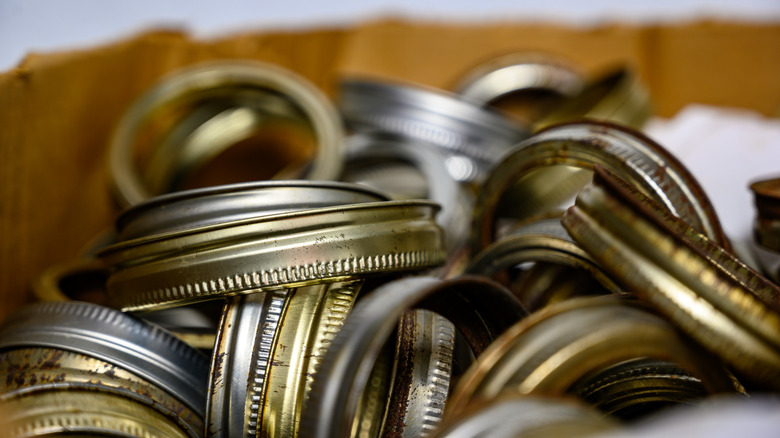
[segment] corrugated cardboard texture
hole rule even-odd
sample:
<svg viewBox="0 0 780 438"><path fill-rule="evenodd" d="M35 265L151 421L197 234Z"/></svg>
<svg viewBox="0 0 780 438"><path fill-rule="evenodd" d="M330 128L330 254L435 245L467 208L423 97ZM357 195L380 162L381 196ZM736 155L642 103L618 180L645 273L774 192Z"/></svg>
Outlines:
<svg viewBox="0 0 780 438"><path fill-rule="evenodd" d="M552 52L566 57L590 75L616 64L629 64L637 70L650 89L659 115L670 116L690 102L744 107L775 115L780 103L780 24L755 25L716 23L638 27L614 25L583 29L531 24L455 25L383 21L352 28L242 35L214 41L194 41L179 32L156 32L89 50L30 56L16 69L0 76L0 319L29 298L28 286L33 276L52 263L74 257L93 236L110 226L117 212L109 193L105 161L107 138L125 108L162 75L181 66L216 58L247 58L276 63L303 75L330 93L339 74L369 75L416 82L446 88L475 63L512 51Z"/></svg>

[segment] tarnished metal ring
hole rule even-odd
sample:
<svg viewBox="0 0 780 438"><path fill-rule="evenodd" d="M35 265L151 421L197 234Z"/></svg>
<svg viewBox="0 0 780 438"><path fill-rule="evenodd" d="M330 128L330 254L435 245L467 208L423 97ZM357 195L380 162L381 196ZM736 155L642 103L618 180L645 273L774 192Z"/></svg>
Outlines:
<svg viewBox="0 0 780 438"><path fill-rule="evenodd" d="M199 415L203 416L206 399L205 391L208 373L208 359L197 351L179 340L167 331L110 308L83 302L66 301L37 303L24 308L13 314L0 325L0 349L23 347L48 347L77 352L106 361L138 375L180 399L183 403Z"/></svg>
<svg viewBox="0 0 780 438"><path fill-rule="evenodd" d="M166 233L262 216L302 210L365 202L375 202L389 200L388 196L372 188L357 184L327 181L288 180L290 181L266 181L225 185L177 192L158 196L138 204L122 213L116 221L116 225L121 241L162 233Z"/></svg>
<svg viewBox="0 0 780 438"><path fill-rule="evenodd" d="M208 389L209 393L207 401L207 435L211 437L252 436L256 435L262 409L266 384L266 376L280 323L288 297L288 290L278 290L229 298L225 305L217 334L212 362Z"/></svg>
<svg viewBox="0 0 780 438"><path fill-rule="evenodd" d="M343 325L362 285L362 280L343 283L327 284L304 287L290 291L290 297L285 308L277 334L266 375L266 386L258 430L260 436L275 437L281 438L298 435L302 406L309 397L313 383L319 377L318 372L327 350Z"/></svg>
<svg viewBox="0 0 780 438"><path fill-rule="evenodd" d="M436 430L442 418L452 378L454 354L456 338L455 327L453 323L437 313L422 309L414 309L404 313L399 324L396 346L396 356L397 364L391 390L387 402L388 410L384 420L383 436L396 436L412 438L422 438L427 437ZM403 405L406 409L396 409Z"/></svg>
<svg viewBox="0 0 780 438"><path fill-rule="evenodd" d="M617 279L650 303L689 335L741 372L764 385L780 389L780 288L747 266L686 223L664 211L661 207L606 169L598 168L593 184L582 191L574 204L563 217L563 224L575 240Z"/></svg>
<svg viewBox="0 0 780 438"><path fill-rule="evenodd" d="M583 118L612 122L638 129L642 127L652 113L650 98L648 91L632 71L626 68L620 68L601 75L594 80L586 84L584 89L578 94L565 101L561 105L534 125L535 131L551 125Z"/></svg>
<svg viewBox="0 0 780 438"><path fill-rule="evenodd" d="M581 90L584 83L581 75L562 62L549 56L530 53L514 53L493 59L477 66L464 75L452 89L456 93L464 98L481 105L486 106L503 97L526 90L542 90L569 97L577 95Z"/></svg>
<svg viewBox="0 0 780 438"><path fill-rule="evenodd" d="M348 126L355 132L381 131L419 140L435 145L456 158L449 167L451 175L458 181L481 181L490 169L511 146L527 136L527 132L500 114L478 106L453 94L434 89L354 78L342 80L340 87L339 107Z"/></svg>
<svg viewBox="0 0 780 438"><path fill-rule="evenodd" d="M111 138L109 154L109 167L117 197L122 206L131 206L152 196L146 188L142 177L134 165L133 147L135 137L140 128L157 112L172 105L177 105L214 92L221 88L241 88L265 90L289 98L310 121L317 140L317 146L311 165L306 174L307 178L317 180L334 180L340 174L343 152L343 134L338 113L323 93L307 81L291 72L272 65L255 62L223 61L197 65L174 73L161 81L132 104L120 121Z"/></svg>
<svg viewBox="0 0 780 438"><path fill-rule="evenodd" d="M35 394L27 394L0 402L0 409L3 414L0 421L4 436L11 438L24 438L58 436L91 436L143 438L151 436L163 438L194 438L202 435L188 434L163 414L151 407L143 404L133 403L109 393L81 389L65 391L51 391Z"/></svg>
<svg viewBox="0 0 780 438"><path fill-rule="evenodd" d="M385 201L321 208L241 220L130 240L106 248L98 254L113 269L108 283L109 295L114 305L128 311L161 308L254 291L351 279L357 276L428 268L441 264L446 256L443 246L442 231L433 218L439 207L430 201Z"/></svg>
<svg viewBox="0 0 780 438"><path fill-rule="evenodd" d="M100 305L108 305L109 301L106 284L109 274L109 268L96 258L88 256L84 256L51 265L33 280L31 287L35 296L41 301L82 301ZM157 325L169 331L175 336L194 348L205 350L211 350L214 344L214 326L201 311L187 307L180 307L142 314L140 319Z"/></svg>
<svg viewBox="0 0 780 438"><path fill-rule="evenodd" d="M433 436L437 438L526 437L565 438L596 435L618 429L618 424L594 410L574 399L554 398L535 396L520 396L516 394L507 394L495 400L472 403L463 414L446 422Z"/></svg>
<svg viewBox="0 0 780 438"><path fill-rule="evenodd" d="M644 359L636 359L609 367L579 381L569 390L570 394L577 396L606 414L626 420L630 420L653 413L670 405L698 403L708 395L700 379L692 375L687 371L675 364L668 362Z"/></svg>
<svg viewBox="0 0 780 438"><path fill-rule="evenodd" d="M383 428L386 415L393 409L388 404L395 368L397 363L395 355L396 351L393 341L389 340L382 347L378 354L377 359L371 367L366 380L366 385L360 396L357 406L352 434L346 436L359 437L378 437L383 436Z"/></svg>
<svg viewBox="0 0 780 438"><path fill-rule="evenodd" d="M48 411L52 422L49 426L65 426L92 404L72 405L65 403L47 406L47 399L69 400L69 396L52 394L80 392L86 394L99 394L98 400L104 397L113 404L143 411L151 408L157 413L148 415L157 419L159 424L149 424L150 429L158 425L168 430L172 427L182 435L197 438L203 435L203 418L187 407L175 396L120 366L82 354L56 348L38 347L22 347L0 351L0 374L9 377L0 381L0 411L5 412L2 407L28 404L36 406L31 411ZM121 424L121 420L110 418L110 412L104 412L107 422ZM31 422L27 426L33 426L35 414L28 418ZM94 427L107 427L95 422Z"/></svg>
<svg viewBox="0 0 780 438"><path fill-rule="evenodd" d="M623 292L622 288L615 284L606 272L581 248L574 242L560 223L560 217L554 218L545 218L517 228L509 234L492 243L473 258L467 268L465 273L490 277L500 272L526 262L545 262L559 264L587 270L608 290L615 293Z"/></svg>
<svg viewBox="0 0 780 438"><path fill-rule="evenodd" d="M452 178L445 165L446 156L439 151L416 141L395 136L375 133L371 134L356 134L348 137L344 175L348 176L351 168L364 170L370 166L382 166L378 163L391 161L408 163L421 173L426 182L427 199L434 201L443 208L437 216L437 221L445 231L448 250L454 250L467 242L470 224L469 218L473 207L473 196ZM379 189L392 194L392 187L374 186ZM362 184L373 186L372 181L362 180Z"/></svg>
<svg viewBox="0 0 780 438"><path fill-rule="evenodd" d="M272 144L281 140L281 147L271 151L260 150L263 140L256 144L258 151L255 156L265 158L254 162L250 169L256 169L249 177L256 179L271 177L271 171L277 172L272 176L286 178L288 174L301 175L306 169L303 163L306 151L300 147L309 141L312 149L316 146L311 123L289 98L260 90L230 89L225 96L212 97L194 107L162 135L162 140L152 145L148 158L144 163L143 178L149 193L164 193L178 190L191 184L193 176L198 174L208 163L217 160L220 155L229 149L259 136ZM273 169L273 163L284 168ZM275 162L281 158L291 161Z"/></svg>
<svg viewBox="0 0 780 438"><path fill-rule="evenodd" d="M382 348L393 331L404 312L413 308L424 308L438 313L450 320L462 333L476 355L480 354L499 334L524 315L525 311L511 293L494 282L476 277L466 277L455 280L441 280L429 277L417 277L393 281L376 289L359 301L327 351L321 365L318 377L313 383L310 398L303 408L300 437L327 437L348 435L352 427L360 395L367 384L366 379Z"/></svg>
<svg viewBox="0 0 780 438"><path fill-rule="evenodd" d="M608 366L636 358L652 358L677 363L699 376L709 392L734 392L736 388L729 373L704 350L680 335L671 324L640 304L615 295L597 297L574 298L545 307L516 324L499 337L477 360L460 380L449 401L445 417L456 416L473 400L489 400L506 391L552 396L564 394L578 380Z"/></svg>
<svg viewBox="0 0 780 438"><path fill-rule="evenodd" d="M671 212L700 230L720 244L728 247L728 241L711 204L703 189L681 162L655 142L638 132L626 127L594 121L581 121L554 126L538 133L515 147L493 170L483 186L476 200L471 249L474 255L494 241L496 222L499 218L502 200L522 178L534 171L544 171L552 165L564 165L591 170L595 164L601 164L609 167L660 203ZM529 218L543 212L538 211L525 211L524 216Z"/></svg>

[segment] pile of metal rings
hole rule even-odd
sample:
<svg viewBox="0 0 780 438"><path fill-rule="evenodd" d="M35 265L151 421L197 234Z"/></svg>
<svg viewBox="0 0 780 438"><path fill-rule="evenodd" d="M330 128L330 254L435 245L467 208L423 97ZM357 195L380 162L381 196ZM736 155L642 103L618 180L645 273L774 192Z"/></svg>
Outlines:
<svg viewBox="0 0 780 438"><path fill-rule="evenodd" d="M706 405L708 400L780 392L780 287L736 258L704 191L680 161L637 130L651 114L648 94L635 76L624 68L589 81L566 63L541 55L512 55L475 68L448 92L367 78L345 78L340 84L337 106L303 78L274 66L247 62L221 62L195 66L166 77L133 104L116 127L108 154L117 202L124 208L112 231L95 240L76 259L45 271L32 287L41 302L22 309L0 324L0 421L6 436L215 437L415 437L614 436L638 420L679 405ZM780 254L778 182L753 185L763 195L755 232L761 243Z"/></svg>

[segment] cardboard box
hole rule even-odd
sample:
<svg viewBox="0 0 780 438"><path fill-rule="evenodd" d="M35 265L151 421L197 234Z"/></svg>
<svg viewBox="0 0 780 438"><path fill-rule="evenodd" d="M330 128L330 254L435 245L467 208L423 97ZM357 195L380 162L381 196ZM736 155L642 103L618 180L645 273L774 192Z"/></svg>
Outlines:
<svg viewBox="0 0 780 438"><path fill-rule="evenodd" d="M296 71L331 94L339 75L357 74L398 79L447 88L470 67L483 60L516 50L558 53L591 74L618 64L634 66L650 89L659 116L671 116L689 102L750 108L767 115L777 115L780 103L780 24L705 22L635 27L615 24L583 28L524 23L457 25L385 20L350 28L317 29L305 32L283 32L243 34L212 41L197 41L180 32L154 32L86 50L29 56L15 69L0 76L0 319L31 298L27 288L32 278L50 264L73 257L90 239L111 225L118 211L110 195L106 164L106 147L111 131L126 107L162 75L176 68L208 59L247 58L271 62Z"/></svg>

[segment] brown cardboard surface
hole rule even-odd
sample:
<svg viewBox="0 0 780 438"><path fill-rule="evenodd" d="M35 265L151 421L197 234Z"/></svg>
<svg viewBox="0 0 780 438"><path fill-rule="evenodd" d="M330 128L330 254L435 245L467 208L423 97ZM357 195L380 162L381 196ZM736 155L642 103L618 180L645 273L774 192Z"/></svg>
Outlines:
<svg viewBox="0 0 780 438"><path fill-rule="evenodd" d="M775 114L780 106L780 24L701 23L638 27L611 25L579 29L539 24L505 23L472 25L421 23L387 20L350 28L240 35L212 41L194 41L181 32L154 32L89 50L29 56L19 67L0 76L0 319L30 297L26 289L33 276L52 263L73 257L95 235L111 225L117 211L110 197L105 164L106 145L112 129L126 107L162 75L181 66L212 58L247 58L271 62L292 69L332 94L338 75L369 75L421 83L446 88L475 63L511 51L549 52L567 57L589 75L619 63L634 66L649 87L659 115L670 116L690 102L751 108L766 114Z"/></svg>

